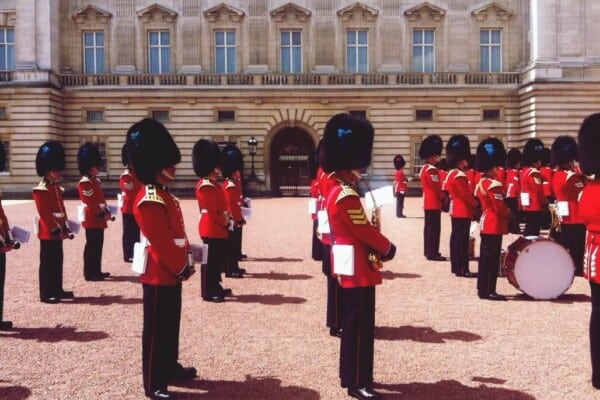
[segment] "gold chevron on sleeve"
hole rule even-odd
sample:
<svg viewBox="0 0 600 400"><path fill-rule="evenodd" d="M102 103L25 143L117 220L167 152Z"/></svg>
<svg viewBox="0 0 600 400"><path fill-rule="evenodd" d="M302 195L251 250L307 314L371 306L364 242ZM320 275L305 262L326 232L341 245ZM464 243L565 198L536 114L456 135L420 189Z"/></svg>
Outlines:
<svg viewBox="0 0 600 400"><path fill-rule="evenodd" d="M353 224L362 225L367 224L368 220L364 211L361 207L357 209L348 209L346 210L349 217Z"/></svg>

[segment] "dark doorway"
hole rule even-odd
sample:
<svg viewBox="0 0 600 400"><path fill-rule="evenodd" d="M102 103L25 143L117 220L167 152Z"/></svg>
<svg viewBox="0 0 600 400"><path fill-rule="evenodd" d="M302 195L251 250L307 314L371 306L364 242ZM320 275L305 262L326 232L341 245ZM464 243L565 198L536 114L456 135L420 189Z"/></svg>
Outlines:
<svg viewBox="0 0 600 400"><path fill-rule="evenodd" d="M311 136L304 130L299 128L291 127L282 130L274 137L271 146L271 169L270 173L271 179L271 191L274 196L308 196L310 183L316 169L314 160L315 146Z"/></svg>

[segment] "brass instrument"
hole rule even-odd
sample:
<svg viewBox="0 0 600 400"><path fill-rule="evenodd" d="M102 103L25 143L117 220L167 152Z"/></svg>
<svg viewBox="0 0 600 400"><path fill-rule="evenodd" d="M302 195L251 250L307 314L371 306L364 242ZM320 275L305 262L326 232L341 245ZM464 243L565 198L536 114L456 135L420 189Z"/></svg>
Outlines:
<svg viewBox="0 0 600 400"><path fill-rule="evenodd" d="M381 209L379 205L378 207L375 200L370 187L367 180L365 181L367 188L372 200L374 205L371 216L371 224L381 231L381 224L380 213ZM377 271L383 269L383 261L381 261L380 255L373 252L368 252L368 261L370 262L371 268Z"/></svg>
<svg viewBox="0 0 600 400"><path fill-rule="evenodd" d="M550 215L550 231L560 232L561 231L561 227L562 219L558 212L556 203L551 203L553 204L548 204L548 208Z"/></svg>

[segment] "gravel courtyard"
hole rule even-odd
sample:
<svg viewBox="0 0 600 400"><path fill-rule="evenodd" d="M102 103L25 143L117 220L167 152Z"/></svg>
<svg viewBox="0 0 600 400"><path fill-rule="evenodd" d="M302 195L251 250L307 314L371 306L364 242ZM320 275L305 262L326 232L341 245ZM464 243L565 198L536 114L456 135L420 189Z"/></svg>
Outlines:
<svg viewBox="0 0 600 400"><path fill-rule="evenodd" d="M410 218L395 219L393 205L382 208L383 231L399 247L396 259L385 264L384 283L377 290L375 365L376 388L388 399L417 400L529 400L600 399L600 393L591 388L588 331L590 305L589 286L583 278L576 278L570 289L556 301L533 301L510 285L505 278L499 278L498 293L510 296L507 302L482 301L476 295L475 280L451 276L449 262L428 262L422 255L422 221L421 198L407 198L405 214ZM311 227L306 198L253 199L253 216L244 230L243 249L250 259L240 264L249 271L244 279L224 279L224 287L231 287L235 296L220 304L202 302L199 293L199 273L184 284L179 360L198 369L199 377L183 386L170 388L178 399L290 399L307 400L348 398L339 385L338 372L339 339L330 337L324 323L326 286L319 262L311 260ZM73 241L65 241L64 288L75 292L75 299L52 305L39 302L38 283L39 241L34 237L19 250L8 253L4 313L4 318L15 322L13 331L0 332L0 400L143 399L141 367L142 290L137 278L121 259L121 216L106 231L102 269L113 274L106 282L86 282L83 278L82 254L85 237L83 231ZM10 223L31 229L35 208L32 202L6 201L4 207ZM198 208L194 199L183 199L182 204L190 242L201 242L197 232ZM443 216L441 253L448 256L449 216ZM68 200L66 206L71 217L75 219L78 201ZM504 249L516 237L504 237ZM474 260L470 271L478 270Z"/></svg>

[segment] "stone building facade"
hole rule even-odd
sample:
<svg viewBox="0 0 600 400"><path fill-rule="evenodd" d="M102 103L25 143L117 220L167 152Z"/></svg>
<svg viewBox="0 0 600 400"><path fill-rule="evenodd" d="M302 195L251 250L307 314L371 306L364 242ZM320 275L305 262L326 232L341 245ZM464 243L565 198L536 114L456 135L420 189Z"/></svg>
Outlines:
<svg viewBox="0 0 600 400"><path fill-rule="evenodd" d="M195 180L191 163L191 148L199 138L211 138L221 143L236 143L245 155L246 171L252 190L279 195L304 194L310 178L312 157L328 117L340 112L352 112L369 118L376 130L372 165L367 172L376 187L392 180L392 157L399 153L406 157L408 175L416 175L421 164L416 153L422 137L435 133L446 139L457 132L469 135L473 148L481 139L492 136L502 139L507 147L518 147L534 135L549 144L556 135L575 134L583 117L597 110L600 93L600 24L600 3L594 0L376 0L359 2L348 0L73 0L0 0L0 138L9 152L8 171L0 173L0 187L9 192L28 192L36 181L34 161L38 146L49 138L64 142L67 153L66 187L73 187L77 180L76 151L86 141L98 142L106 159L105 186L114 188L122 169L120 155L127 127L147 115L164 121L182 150L183 159L178 168L178 188L192 188ZM255 150L248 145L251 138L257 139Z"/></svg>

